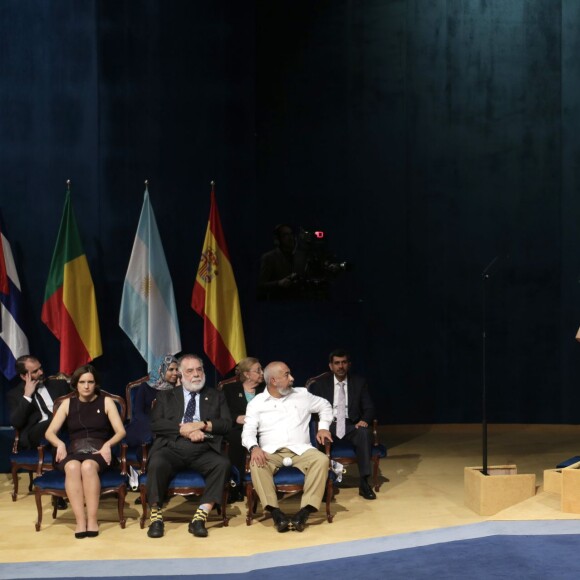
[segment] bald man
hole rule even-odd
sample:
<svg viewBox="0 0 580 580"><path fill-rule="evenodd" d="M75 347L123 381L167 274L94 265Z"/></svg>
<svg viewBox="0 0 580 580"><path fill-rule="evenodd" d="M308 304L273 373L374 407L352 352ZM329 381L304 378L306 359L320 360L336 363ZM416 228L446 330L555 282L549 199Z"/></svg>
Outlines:
<svg viewBox="0 0 580 580"><path fill-rule="evenodd" d="M289 368L285 363L277 361L269 364L264 370L265 390L248 403L241 441L251 454L250 468L253 485L265 510L270 511L277 531L283 533L291 528L302 533L309 515L320 507L328 475L329 461L327 456L312 446L309 433L311 414L319 414L319 429L316 438L319 443L332 439L329 429L332 418L332 407L327 400L313 395L304 388L293 388L294 379ZM283 464L284 458L291 458L293 465L306 475L300 509L291 519L280 510L273 479L274 475Z"/></svg>

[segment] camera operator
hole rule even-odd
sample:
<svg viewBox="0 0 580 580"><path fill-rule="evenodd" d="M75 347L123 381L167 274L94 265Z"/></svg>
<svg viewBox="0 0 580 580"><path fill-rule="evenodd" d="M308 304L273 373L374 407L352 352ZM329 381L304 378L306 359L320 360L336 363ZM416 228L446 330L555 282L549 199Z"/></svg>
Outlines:
<svg viewBox="0 0 580 580"><path fill-rule="evenodd" d="M286 224L279 224L274 229L274 249L261 256L257 292L258 299L265 300L276 300L295 299L299 298L299 290L296 284L297 277L294 266L295 238L292 227Z"/></svg>

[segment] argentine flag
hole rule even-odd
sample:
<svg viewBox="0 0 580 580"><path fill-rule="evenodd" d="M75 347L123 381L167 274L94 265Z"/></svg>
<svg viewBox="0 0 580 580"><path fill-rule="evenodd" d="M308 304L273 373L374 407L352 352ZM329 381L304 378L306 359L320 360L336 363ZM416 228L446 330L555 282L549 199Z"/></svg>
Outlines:
<svg viewBox="0 0 580 580"><path fill-rule="evenodd" d="M160 357L166 354L175 354L181 351L180 335L172 283L152 207L150 203L148 189L144 194L144 200L137 231L124 284L119 321L120 326L130 339L147 363L147 371L155 370L155 365Z"/></svg>
<svg viewBox="0 0 580 580"><path fill-rule="evenodd" d="M18 357L29 354L29 347L28 340L22 329L21 310L21 290L20 283L9 242L0 228L0 370L8 380L16 377L15 362Z"/></svg>

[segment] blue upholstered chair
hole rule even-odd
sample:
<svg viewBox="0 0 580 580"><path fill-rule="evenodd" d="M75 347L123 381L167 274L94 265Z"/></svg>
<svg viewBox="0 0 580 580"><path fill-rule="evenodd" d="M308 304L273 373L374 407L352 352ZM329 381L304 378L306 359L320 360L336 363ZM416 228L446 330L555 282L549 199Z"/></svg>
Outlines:
<svg viewBox="0 0 580 580"><path fill-rule="evenodd" d="M47 443L40 446L34 449L18 450L19 440L19 431L15 429L15 436L10 455L11 471L13 483L13 490L11 496L13 501L17 500L19 485L19 477L18 473L22 471L28 472L29 478L28 492L32 491L34 475L38 476L44 471L48 471L52 470L52 451L50 447ZM39 459L41 452L44 459L44 463Z"/></svg>
<svg viewBox="0 0 580 580"><path fill-rule="evenodd" d="M126 426L131 423L133 416L133 411L135 403L135 399L136 387L149 380L149 375L146 375L138 379L127 384L125 391L125 398L127 405ZM141 447L132 446L128 446L126 452L127 466L131 466L137 469L141 468L144 449L152 441L143 441Z"/></svg>
<svg viewBox="0 0 580 580"><path fill-rule="evenodd" d="M177 473L169 483L166 500L178 496L186 497L193 496L202 496L206 485L204 477L198 471L192 470L184 470ZM142 507L142 515L140 519L140 526L143 530L148 517L147 488L147 463L149 446L144 446L143 459L141 466L141 473L139 477L139 487L140 499ZM222 525L226 528L230 522L226 512L230 481L225 482L222 494L221 505L216 505L216 512L221 515ZM178 518L171 518L177 521L191 521L191 513L188 517ZM226 456L228 455L227 442L224 441L222 452ZM168 514L164 511L164 519L168 519Z"/></svg>
<svg viewBox="0 0 580 580"><path fill-rule="evenodd" d="M121 445L119 450L114 450L114 454L118 456L120 460L119 469L109 469L99 475L101 483L101 496L116 495L119 521L121 528L125 528L126 522L124 514L124 507L127 490L127 480L126 445ZM55 520L57 513L56 499L59 497L66 498L65 479L65 474L58 470L54 469L54 452L51 452L51 458L53 469L35 478L33 483L37 508L38 518L35 525L36 531L40 531L43 513L42 506L42 495L51 495L53 508L52 516ZM124 422L126 415L126 403L122 397L101 390L102 395L112 397L119 408L121 419ZM59 398L53 403L55 412L64 399L76 396L76 392L72 392ZM40 454L40 460L43 465L45 458L41 447Z"/></svg>
<svg viewBox="0 0 580 580"><path fill-rule="evenodd" d="M373 483L374 490L378 492L380 488L379 471L380 459L387 457L387 449L384 445L380 443L378 433L378 421L374 418L372 425L373 441L371 451L371 456ZM343 440L337 440L332 443L330 450L330 456L332 460L346 466L356 464L357 460L354 446L349 441ZM314 382L331 374L329 371L323 373L307 380L305 387L308 389Z"/></svg>
<svg viewBox="0 0 580 580"><path fill-rule="evenodd" d="M19 483L18 473L22 471L28 472L29 478L29 482L28 491L31 492L33 487L33 477L39 475L43 472L52 470L52 450L50 445L45 440L38 448L34 449L23 450L19 449L19 442L20 434L18 429L15 429L15 435L10 455L11 471L13 482L12 500L16 502L18 493ZM70 376L63 373L49 376L48 379L54 379L70 381ZM44 461L40 461L40 452L43 452Z"/></svg>
<svg viewBox="0 0 580 580"><path fill-rule="evenodd" d="M284 495L297 493L303 491L305 476L297 467L289 467L283 466L274 474L274 482L277 493ZM250 469L250 455L248 454L246 458L246 473L244 474L243 485L245 486L247 507L246 525L251 525L257 509L258 496L255 492L251 478ZM330 506L334 493L334 485L335 477L334 473L330 467L330 443L325 443L325 450L326 454L329 458L329 475L326 483L325 500L325 508L326 518L329 523L333 522L333 516L330 510ZM313 446L317 446L315 435L311 424L311 441ZM314 439L312 442L313 432L314 434Z"/></svg>

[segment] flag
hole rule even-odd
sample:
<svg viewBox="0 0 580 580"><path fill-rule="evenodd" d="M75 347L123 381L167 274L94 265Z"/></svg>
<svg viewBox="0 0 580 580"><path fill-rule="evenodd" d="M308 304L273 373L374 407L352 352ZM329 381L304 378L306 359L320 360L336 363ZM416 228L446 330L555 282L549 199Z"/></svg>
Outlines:
<svg viewBox="0 0 580 580"><path fill-rule="evenodd" d="M63 214L47 281L41 319L60 342L60 371L70 375L78 367L91 361L102 354L102 349L98 316L94 287L85 253L83 249L70 198L70 189L67 190Z"/></svg>
<svg viewBox="0 0 580 580"><path fill-rule="evenodd" d="M119 324L147 363L147 371L154 370L156 361L165 354L174 354L181 351L180 335L172 282L148 192L146 187L142 210L124 284L120 311Z"/></svg>
<svg viewBox="0 0 580 580"><path fill-rule="evenodd" d="M210 214L196 278L193 290L191 306L204 320L204 350L220 374L224 375L235 366L237 362L246 356L245 342L237 287L216 203L214 187L212 182Z"/></svg>
<svg viewBox="0 0 580 580"><path fill-rule="evenodd" d="M21 288L10 245L0 225L0 370L9 381L16 376L15 362L18 357L29 354L28 340L22 328L21 311Z"/></svg>

